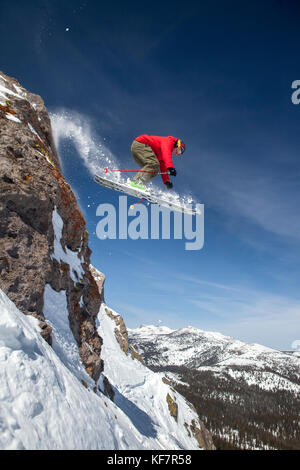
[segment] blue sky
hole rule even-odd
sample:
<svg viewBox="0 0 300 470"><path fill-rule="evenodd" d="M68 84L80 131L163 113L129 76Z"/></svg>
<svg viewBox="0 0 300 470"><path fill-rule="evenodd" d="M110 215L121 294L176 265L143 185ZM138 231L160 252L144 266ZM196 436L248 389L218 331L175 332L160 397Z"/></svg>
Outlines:
<svg viewBox="0 0 300 470"><path fill-rule="evenodd" d="M56 1L16 1L0 0L0 68L4 73L16 77L25 88L42 96L49 111L60 114L64 113L77 130L82 129L82 138L93 142L95 147L105 145L123 168L135 167L130 154L131 141L141 133L181 136L188 147L183 159L176 160L176 191L183 194L190 193L205 206L205 244L201 251L186 251L181 240L98 240L95 233L97 223L96 208L102 202L118 203L118 195L95 184L82 159L80 152L72 140L61 142L60 153L64 173L77 196L89 230L93 264L107 275L105 295L108 304L123 315L129 328L160 321L173 329L189 325L230 335L249 342L258 342L275 348L290 349L293 341L300 339L299 250L300 239L299 190L300 107L291 103L292 82L300 78L299 47L299 2L268 1L146 2Z"/></svg>

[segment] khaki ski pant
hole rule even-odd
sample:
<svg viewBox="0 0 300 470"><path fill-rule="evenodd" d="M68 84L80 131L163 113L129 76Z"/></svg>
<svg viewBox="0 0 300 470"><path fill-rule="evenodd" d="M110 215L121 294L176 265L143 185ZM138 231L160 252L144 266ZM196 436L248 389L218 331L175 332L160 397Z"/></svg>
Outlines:
<svg viewBox="0 0 300 470"><path fill-rule="evenodd" d="M132 180L138 181L144 184L149 183L151 179L157 175L160 170L160 165L158 160L156 156L151 147L145 144L141 143L136 140L134 140L132 144L131 149L132 155L135 161L141 168L145 173L142 172L138 172ZM152 172L150 173L146 173L147 172Z"/></svg>

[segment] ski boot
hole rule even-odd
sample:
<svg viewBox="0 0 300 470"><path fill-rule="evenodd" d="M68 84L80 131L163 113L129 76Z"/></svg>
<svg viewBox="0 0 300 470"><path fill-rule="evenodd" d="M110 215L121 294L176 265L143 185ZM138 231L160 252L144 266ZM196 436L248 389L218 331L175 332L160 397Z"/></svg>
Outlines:
<svg viewBox="0 0 300 470"><path fill-rule="evenodd" d="M132 180L130 183L130 186L134 188L139 189L143 191L148 191L146 186L145 186L140 182L136 180Z"/></svg>

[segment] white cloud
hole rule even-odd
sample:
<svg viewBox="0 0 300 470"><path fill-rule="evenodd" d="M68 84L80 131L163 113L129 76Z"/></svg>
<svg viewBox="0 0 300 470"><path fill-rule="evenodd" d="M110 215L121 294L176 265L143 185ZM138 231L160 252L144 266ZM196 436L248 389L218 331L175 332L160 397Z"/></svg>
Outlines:
<svg viewBox="0 0 300 470"><path fill-rule="evenodd" d="M237 291L241 290L239 288L234 286L217 283L197 278L193 276L181 274L177 276L179 280L193 283L201 285L215 288L220 289L232 291Z"/></svg>
<svg viewBox="0 0 300 470"><path fill-rule="evenodd" d="M299 177L290 171L289 167L282 169L282 173L274 168L268 171L261 168L256 161L256 166L252 166L243 159L239 163L232 161L228 155L218 155L203 156L203 164L204 168L202 172L205 184L199 183L202 189L204 202L210 207L214 207L231 219L240 218L239 225L243 226L243 219L247 222L255 225L270 233L283 237L285 241L289 239L299 242L300 238L299 198Z"/></svg>
<svg viewBox="0 0 300 470"><path fill-rule="evenodd" d="M199 314L196 326L206 329L208 328L217 327L220 332L248 342L257 342L275 348L288 349L292 341L300 337L300 300L283 296L276 295L260 290L240 288L237 296L229 290L220 297L217 290L215 295L208 295L204 292L187 299L189 303L199 309Z"/></svg>

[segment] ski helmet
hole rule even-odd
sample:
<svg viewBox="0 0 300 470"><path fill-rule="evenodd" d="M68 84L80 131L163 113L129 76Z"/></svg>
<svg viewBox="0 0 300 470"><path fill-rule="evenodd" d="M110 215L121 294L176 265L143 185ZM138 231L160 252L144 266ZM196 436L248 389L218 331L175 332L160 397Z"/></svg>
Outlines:
<svg viewBox="0 0 300 470"><path fill-rule="evenodd" d="M177 155L182 155L184 152L186 148L184 142L180 139L178 139L175 143L174 148L176 156Z"/></svg>

